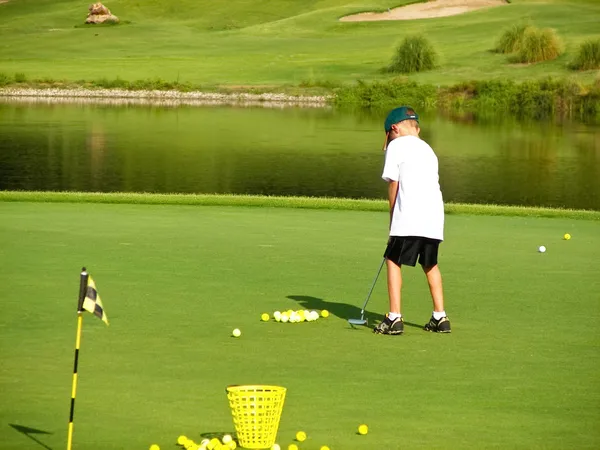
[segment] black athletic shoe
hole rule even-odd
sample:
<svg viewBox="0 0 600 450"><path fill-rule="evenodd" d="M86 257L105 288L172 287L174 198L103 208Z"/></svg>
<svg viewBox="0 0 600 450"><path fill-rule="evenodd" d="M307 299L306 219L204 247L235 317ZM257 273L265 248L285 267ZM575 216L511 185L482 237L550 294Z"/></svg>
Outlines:
<svg viewBox="0 0 600 450"><path fill-rule="evenodd" d="M426 331L444 333L451 333L451 326L448 317L443 317L437 321L432 315L429 322L424 326L424 330Z"/></svg>
<svg viewBox="0 0 600 450"><path fill-rule="evenodd" d="M392 321L386 314L385 320L375 327L373 331L377 334L396 335L402 334L404 331L404 323L402 317L396 319Z"/></svg>

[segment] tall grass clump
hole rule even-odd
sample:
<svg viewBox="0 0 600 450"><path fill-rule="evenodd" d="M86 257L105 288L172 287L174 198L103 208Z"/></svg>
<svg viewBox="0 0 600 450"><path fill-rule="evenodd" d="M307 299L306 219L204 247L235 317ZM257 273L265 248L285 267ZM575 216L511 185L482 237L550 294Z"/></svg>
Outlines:
<svg viewBox="0 0 600 450"><path fill-rule="evenodd" d="M17 83L23 83L27 82L27 78L25 74L23 73L16 73L14 76L14 81Z"/></svg>
<svg viewBox="0 0 600 450"><path fill-rule="evenodd" d="M0 86L5 86L11 83L12 79L8 74L1 72L0 73Z"/></svg>
<svg viewBox="0 0 600 450"><path fill-rule="evenodd" d="M525 33L533 27L528 24L513 24L510 28L506 29L497 42L495 49L496 52L506 54L514 53L520 51L522 47Z"/></svg>
<svg viewBox="0 0 600 450"><path fill-rule="evenodd" d="M574 70L587 70L600 69L600 38L596 39L590 39L582 43L576 56L572 63L570 64L570 68Z"/></svg>
<svg viewBox="0 0 600 450"><path fill-rule="evenodd" d="M432 44L424 37L420 35L407 36L396 49L396 53L391 64L386 70L394 73L409 73L427 71L435 68L437 61L437 54Z"/></svg>
<svg viewBox="0 0 600 450"><path fill-rule="evenodd" d="M561 53L561 44L556 32L552 29L539 29L532 27L525 31L521 47L512 60L519 63L533 63L552 60L558 57Z"/></svg>

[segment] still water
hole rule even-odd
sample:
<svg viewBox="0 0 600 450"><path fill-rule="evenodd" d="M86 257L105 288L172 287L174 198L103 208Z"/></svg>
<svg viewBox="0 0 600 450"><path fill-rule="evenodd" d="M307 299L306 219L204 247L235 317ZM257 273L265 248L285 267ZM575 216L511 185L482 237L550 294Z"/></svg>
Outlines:
<svg viewBox="0 0 600 450"><path fill-rule="evenodd" d="M35 190L184 193L228 193L376 198L385 198L386 187L380 176L382 166L383 114L311 108L276 108L212 106L127 106L13 103L0 99L0 190ZM600 126L596 125L452 120L433 114L422 114L422 136L435 150L439 158L441 184L445 201L551 206L600 210Z"/></svg>

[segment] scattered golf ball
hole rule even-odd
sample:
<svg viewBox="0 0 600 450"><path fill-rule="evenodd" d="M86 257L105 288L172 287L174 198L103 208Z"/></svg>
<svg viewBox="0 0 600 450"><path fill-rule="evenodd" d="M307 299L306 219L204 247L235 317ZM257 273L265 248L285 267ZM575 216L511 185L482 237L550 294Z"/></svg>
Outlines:
<svg viewBox="0 0 600 450"><path fill-rule="evenodd" d="M226 435L223 436L221 440L222 442L222 443L226 444L230 443L233 439L231 435L226 434Z"/></svg>
<svg viewBox="0 0 600 450"><path fill-rule="evenodd" d="M200 442L201 447L202 445L207 446L210 441L210 439L206 438L204 439Z"/></svg>
<svg viewBox="0 0 600 450"><path fill-rule="evenodd" d="M149 448L149 450L160 450L160 447L156 444L152 444Z"/></svg>
<svg viewBox="0 0 600 450"><path fill-rule="evenodd" d="M361 424L358 428L358 433L361 435L366 435L368 432L368 426L365 424Z"/></svg>
<svg viewBox="0 0 600 450"><path fill-rule="evenodd" d="M320 449L321 450L330 450L330 448L328 446L324 445L325 446L321 446Z"/></svg>
<svg viewBox="0 0 600 450"><path fill-rule="evenodd" d="M232 335L235 337L240 337L241 335L241 331L237 328L233 330Z"/></svg>
<svg viewBox="0 0 600 450"><path fill-rule="evenodd" d="M180 435L177 440L177 444L183 446L187 441L188 440L186 436L182 435Z"/></svg>
<svg viewBox="0 0 600 450"><path fill-rule="evenodd" d="M212 450L214 449L221 444L219 440L220 439L214 438L210 440L211 441L207 444L207 448L210 450Z"/></svg>
<svg viewBox="0 0 600 450"><path fill-rule="evenodd" d="M272 445L271 450L281 450L281 446L280 448L279 444L273 444L273 447Z"/></svg>
<svg viewBox="0 0 600 450"><path fill-rule="evenodd" d="M321 317L326 318L329 316L329 311L327 310L322 310L321 313Z"/></svg>
<svg viewBox="0 0 600 450"><path fill-rule="evenodd" d="M263 313L261 316L261 320L265 322L269 321L270 317L268 313Z"/></svg>
<svg viewBox="0 0 600 450"><path fill-rule="evenodd" d="M538 252L542 253L546 252L546 247L542 245L543 246L539 246L538 251Z"/></svg>
<svg viewBox="0 0 600 450"><path fill-rule="evenodd" d="M228 443L229 448L230 450L234 450L238 447L237 446L236 442L232 440L232 441Z"/></svg>
<svg viewBox="0 0 600 450"><path fill-rule="evenodd" d="M289 321L289 317L287 313L282 313L281 316L281 322L284 322L285 323Z"/></svg>
<svg viewBox="0 0 600 450"><path fill-rule="evenodd" d="M288 450L299 450L299 447L295 444L291 444L288 446Z"/></svg>
<svg viewBox="0 0 600 450"><path fill-rule="evenodd" d="M563 238L565 239L563 240L569 240L571 239L571 235L569 233L565 233L567 234L564 234Z"/></svg>
<svg viewBox="0 0 600 450"><path fill-rule="evenodd" d="M300 442L302 442L306 440L307 436L305 432L303 431L298 431L296 434L296 440Z"/></svg>
<svg viewBox="0 0 600 450"><path fill-rule="evenodd" d="M273 314L273 316L277 322L281 321L281 315L282 315L280 311L275 311Z"/></svg>

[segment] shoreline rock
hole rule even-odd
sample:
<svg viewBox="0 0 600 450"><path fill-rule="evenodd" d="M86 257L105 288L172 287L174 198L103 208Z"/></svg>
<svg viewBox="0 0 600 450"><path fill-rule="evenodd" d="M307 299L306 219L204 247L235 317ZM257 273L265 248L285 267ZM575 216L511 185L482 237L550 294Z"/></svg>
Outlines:
<svg viewBox="0 0 600 450"><path fill-rule="evenodd" d="M86 89L82 88L68 89L61 89L49 88L45 89L23 88L0 88L0 99L24 102L63 103L88 103L146 105L161 105L166 106L189 105L230 105L276 107L294 106L311 107L327 107L332 96L299 96L270 93L255 94L245 93L211 93L196 91L188 92L157 90L143 90L135 91L119 89Z"/></svg>

